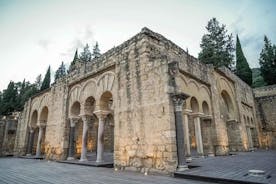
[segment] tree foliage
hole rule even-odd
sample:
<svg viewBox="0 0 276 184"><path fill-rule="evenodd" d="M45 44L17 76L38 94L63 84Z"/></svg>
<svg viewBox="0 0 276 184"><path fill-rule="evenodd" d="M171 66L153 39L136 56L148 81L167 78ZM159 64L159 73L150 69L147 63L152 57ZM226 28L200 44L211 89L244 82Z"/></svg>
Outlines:
<svg viewBox="0 0 276 184"><path fill-rule="evenodd" d="M251 86L252 84L252 70L250 68L246 58L245 57L243 53L242 49L238 35L237 34L236 47L236 74L245 82L249 85Z"/></svg>
<svg viewBox="0 0 276 184"><path fill-rule="evenodd" d="M265 81L268 85L276 84L276 46L271 44L271 41L266 37L268 36L264 36L264 46L260 54L259 62L261 71L261 73Z"/></svg>
<svg viewBox="0 0 276 184"><path fill-rule="evenodd" d="M57 70L55 74L55 82L60 78L64 77L66 74L66 69L64 63L63 61Z"/></svg>
<svg viewBox="0 0 276 184"><path fill-rule="evenodd" d="M233 54L234 51L233 40L232 34L228 35L224 24L220 25L220 23L215 18L210 19L206 27L208 33L203 35L200 46L201 50L198 56L198 59L203 62L207 64L212 64L216 67L225 66L231 69L233 62L234 55Z"/></svg>
<svg viewBox="0 0 276 184"><path fill-rule="evenodd" d="M83 48L83 52L80 53L80 59L84 62L90 62L91 60L92 55L89 48L88 44L85 44L87 45Z"/></svg>
<svg viewBox="0 0 276 184"><path fill-rule="evenodd" d="M50 86L51 81L50 66L49 66L46 73L41 86L41 90L40 88L41 91L49 88Z"/></svg>
<svg viewBox="0 0 276 184"><path fill-rule="evenodd" d="M93 53L92 54L93 58L99 58L101 55L98 43L97 41L93 49Z"/></svg>
<svg viewBox="0 0 276 184"><path fill-rule="evenodd" d="M23 110L25 102L32 96L38 92L37 87L36 89L36 84L31 84L30 82L26 82L24 78L23 82L19 82L15 83L12 81L11 80L6 90L5 88L2 93L1 91L0 93L0 115L8 115L15 111L19 111Z"/></svg>

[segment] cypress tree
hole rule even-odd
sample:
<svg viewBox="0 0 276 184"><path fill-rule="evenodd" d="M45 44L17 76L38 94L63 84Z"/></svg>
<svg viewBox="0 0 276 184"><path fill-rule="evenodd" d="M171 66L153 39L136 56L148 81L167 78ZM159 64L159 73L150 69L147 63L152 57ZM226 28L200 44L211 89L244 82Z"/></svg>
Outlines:
<svg viewBox="0 0 276 184"><path fill-rule="evenodd" d="M60 65L55 74L55 82L60 78L64 77L66 75L66 71L65 66L63 60L61 64L62 65Z"/></svg>
<svg viewBox="0 0 276 184"><path fill-rule="evenodd" d="M264 46L260 54L259 62L261 71L261 73L265 81L268 85L276 84L276 46L271 44L271 41L265 35L264 40Z"/></svg>
<svg viewBox="0 0 276 184"><path fill-rule="evenodd" d="M46 89L50 87L51 78L50 71L50 66L49 66L44 78L44 79L42 83L40 91L41 89L41 91Z"/></svg>
<svg viewBox="0 0 276 184"><path fill-rule="evenodd" d="M93 49L93 54L92 54L94 58L99 58L101 55L98 43L97 41Z"/></svg>
<svg viewBox="0 0 276 184"><path fill-rule="evenodd" d="M236 74L245 82L249 85L251 86L252 84L252 70L251 70L247 61L243 53L242 49L238 35L237 34L236 47Z"/></svg>
<svg viewBox="0 0 276 184"><path fill-rule="evenodd" d="M80 59L84 62L90 62L91 61L91 57L92 55L89 49L89 47L87 43L83 50L83 52L81 52L80 57Z"/></svg>
<svg viewBox="0 0 276 184"><path fill-rule="evenodd" d="M7 115L14 111L16 109L17 89L15 86L14 82L12 81L11 81L8 86L6 90L4 90L2 100L3 107L2 108L2 113L3 115Z"/></svg>
<svg viewBox="0 0 276 184"><path fill-rule="evenodd" d="M200 46L202 50L200 52L198 56L198 59L203 62L207 64L212 64L216 67L225 66L229 68L231 68L233 61L234 56L233 53L234 50L232 34L228 35L226 30L225 25L220 25L216 18L212 18L212 19L208 21L206 28L208 32L208 33L203 35Z"/></svg>

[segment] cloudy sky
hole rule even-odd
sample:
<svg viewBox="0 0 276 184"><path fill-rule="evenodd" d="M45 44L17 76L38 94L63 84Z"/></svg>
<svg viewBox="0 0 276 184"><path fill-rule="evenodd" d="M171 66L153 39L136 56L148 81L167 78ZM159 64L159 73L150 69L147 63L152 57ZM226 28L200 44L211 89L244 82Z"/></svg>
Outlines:
<svg viewBox="0 0 276 184"><path fill-rule="evenodd" d="M40 74L44 75L48 66L51 65L52 70L56 70L62 61L70 64L76 48L82 48L84 44L94 45L97 40L103 53L114 46L118 45L140 31L142 27L147 27L163 35L185 49L188 48L190 53L196 57L200 49L199 45L203 34L205 33L205 27L209 19L216 17L221 23L226 24L226 27L230 33L239 34L243 50L251 67L257 67L259 54L263 45L263 36L266 35L271 39L273 43L276 43L276 1L272 0L211 0L207 1L199 0L138 0L134 1L130 0L86 0L46 0L0 0L0 90L5 89L10 80L17 81L21 81L25 78L33 83L35 78Z"/></svg>

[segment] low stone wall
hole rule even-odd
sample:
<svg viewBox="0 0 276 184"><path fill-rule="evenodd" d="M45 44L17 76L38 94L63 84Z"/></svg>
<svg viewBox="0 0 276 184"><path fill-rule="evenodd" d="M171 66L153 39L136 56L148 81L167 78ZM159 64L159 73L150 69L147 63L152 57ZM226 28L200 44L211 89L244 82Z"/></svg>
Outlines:
<svg viewBox="0 0 276 184"><path fill-rule="evenodd" d="M255 88L254 90L255 100L257 111L257 117L262 131L261 136L261 141L262 147L276 149L276 85L270 85L272 86L267 86L259 88Z"/></svg>

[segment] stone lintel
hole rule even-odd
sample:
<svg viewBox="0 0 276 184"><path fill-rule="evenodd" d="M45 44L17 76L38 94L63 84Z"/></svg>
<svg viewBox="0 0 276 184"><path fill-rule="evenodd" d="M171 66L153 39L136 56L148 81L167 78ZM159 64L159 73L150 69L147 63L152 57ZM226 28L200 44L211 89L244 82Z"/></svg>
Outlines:
<svg viewBox="0 0 276 184"><path fill-rule="evenodd" d="M196 117L200 117L201 118L205 116L203 113L199 112L193 112L195 113L190 113L191 116L195 118Z"/></svg>
<svg viewBox="0 0 276 184"><path fill-rule="evenodd" d="M208 115L204 114L204 116L203 114L201 118L204 120L212 120L213 119L212 115Z"/></svg>
<svg viewBox="0 0 276 184"><path fill-rule="evenodd" d="M183 113L189 115L192 113L192 110L188 109L183 109Z"/></svg>
<svg viewBox="0 0 276 184"><path fill-rule="evenodd" d="M225 122L230 123L238 123L238 120L236 119L229 119Z"/></svg>

